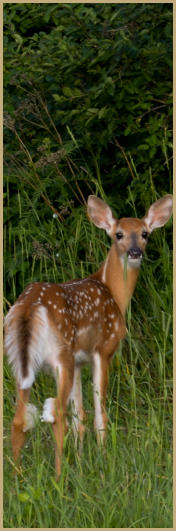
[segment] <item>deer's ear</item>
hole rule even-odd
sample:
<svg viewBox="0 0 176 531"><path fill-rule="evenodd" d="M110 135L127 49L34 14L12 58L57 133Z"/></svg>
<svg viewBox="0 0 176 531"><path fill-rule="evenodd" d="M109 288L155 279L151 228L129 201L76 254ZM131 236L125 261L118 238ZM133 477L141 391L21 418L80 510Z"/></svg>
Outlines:
<svg viewBox="0 0 176 531"><path fill-rule="evenodd" d="M164 226L172 215L172 210L173 200L172 195L166 195L151 205L145 217L143 218L148 227L149 231L151 232L155 229Z"/></svg>
<svg viewBox="0 0 176 531"><path fill-rule="evenodd" d="M115 224L116 220L113 216L112 212L110 208L104 201L97 197L91 194L88 198L87 208L88 214L93 223L98 227L103 229L106 230L107 234L111 236L113 232L114 222Z"/></svg>

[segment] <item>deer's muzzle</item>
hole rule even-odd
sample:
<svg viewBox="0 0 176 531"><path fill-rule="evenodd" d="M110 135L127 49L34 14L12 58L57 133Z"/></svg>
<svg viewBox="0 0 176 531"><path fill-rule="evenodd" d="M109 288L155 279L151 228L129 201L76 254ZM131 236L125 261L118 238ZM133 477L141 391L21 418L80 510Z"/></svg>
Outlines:
<svg viewBox="0 0 176 531"><path fill-rule="evenodd" d="M138 247L134 247L130 249L129 249L127 253L130 258L134 259L138 259L143 257L143 253L141 249Z"/></svg>

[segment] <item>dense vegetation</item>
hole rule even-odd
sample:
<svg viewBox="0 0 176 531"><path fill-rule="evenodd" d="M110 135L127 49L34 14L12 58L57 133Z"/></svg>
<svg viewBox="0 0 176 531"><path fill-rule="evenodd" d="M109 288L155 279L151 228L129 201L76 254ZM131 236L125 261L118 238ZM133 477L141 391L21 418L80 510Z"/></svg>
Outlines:
<svg viewBox="0 0 176 531"><path fill-rule="evenodd" d="M4 314L30 280L60 281L89 274L97 268L105 256L110 244L106 235L91 225L86 216L85 204L89 193L95 193L105 199L119 216L142 216L152 202L165 193L172 193L172 4L18 4L4 4L4 301ZM110 421L105 455L97 450L92 428L93 422L92 393L89 368L84 370L85 407L90 412L83 456L78 460L69 433L61 483L57 485L54 480L53 458L50 454L51 437L47 426L40 426L29 438L29 450L24 449L23 466L12 487L12 471L14 467L9 442L15 387L11 372L5 361L4 395L5 399L5 471L4 527L172 527L172 496L171 485L172 469L171 446L172 420L172 279L171 262L172 233L170 220L166 228L152 235L133 300L127 315L128 334L114 362L110 378L110 390L108 408ZM34 387L32 400L41 407L45 398L55 393L54 383L49 376L40 374Z"/></svg>

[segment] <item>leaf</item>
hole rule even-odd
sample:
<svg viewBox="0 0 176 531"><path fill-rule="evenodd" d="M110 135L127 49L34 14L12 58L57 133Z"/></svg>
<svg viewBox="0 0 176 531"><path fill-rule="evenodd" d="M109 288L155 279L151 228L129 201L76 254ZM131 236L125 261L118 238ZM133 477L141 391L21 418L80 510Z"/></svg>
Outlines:
<svg viewBox="0 0 176 531"><path fill-rule="evenodd" d="M61 95L57 94L54 94L52 95L55 101L59 103L63 103L65 101L65 97Z"/></svg>
<svg viewBox="0 0 176 531"><path fill-rule="evenodd" d="M107 107L106 106L101 109L100 110L98 113L98 118L101 119L104 117L105 117L107 111Z"/></svg>
<svg viewBox="0 0 176 531"><path fill-rule="evenodd" d="M18 50L19 50L23 43L23 39L22 36L16 33L14 33L13 36L16 42L19 46L18 45Z"/></svg>
<svg viewBox="0 0 176 531"><path fill-rule="evenodd" d="M23 492L18 494L18 498L21 502L25 503L30 500L30 497L28 493L27 492Z"/></svg>
<svg viewBox="0 0 176 531"><path fill-rule="evenodd" d="M73 95L73 91L69 88L71 87L63 87L62 90L64 95L70 97L74 96Z"/></svg>

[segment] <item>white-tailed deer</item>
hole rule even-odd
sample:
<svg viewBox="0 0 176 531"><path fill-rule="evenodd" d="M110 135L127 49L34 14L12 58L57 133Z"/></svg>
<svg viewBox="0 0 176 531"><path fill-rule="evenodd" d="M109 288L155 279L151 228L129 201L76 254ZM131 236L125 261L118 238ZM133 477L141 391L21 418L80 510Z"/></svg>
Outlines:
<svg viewBox="0 0 176 531"><path fill-rule="evenodd" d="M56 444L56 473L58 477L61 470L61 459L64 435L66 430L66 411L69 400L72 404L74 439L82 441L84 432L84 413L82 400L81 367L86 363L91 363L93 368L93 388L95 412L94 424L98 443L104 442L107 419L105 408L108 377L108 368L110 361L126 331L125 322L125 311L134 291L143 255L149 234L155 229L164 226L172 214L172 195L166 195L154 203L142 219L130 218L115 219L108 205L92 194L88 199L88 215L96 226L105 230L113 242L105 261L98 271L86 278L58 284L39 282L30 283L8 313L5 322L5 348L16 379L18 392L17 407L12 426L12 443L14 459L18 459L20 450L24 443L26 431L35 425L36 407L28 403L30 390L38 370L46 364L50 366L57 383L57 398L46 398L43 411L43 421L52 423Z"/></svg>

